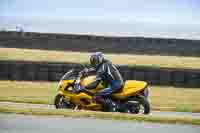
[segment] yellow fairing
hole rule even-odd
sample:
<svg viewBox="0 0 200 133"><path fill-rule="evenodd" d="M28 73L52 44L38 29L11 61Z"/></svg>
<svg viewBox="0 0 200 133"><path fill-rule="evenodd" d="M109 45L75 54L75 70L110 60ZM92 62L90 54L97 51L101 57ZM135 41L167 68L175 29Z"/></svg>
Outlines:
<svg viewBox="0 0 200 133"><path fill-rule="evenodd" d="M93 98L92 97L84 93L81 93L71 96L71 101L73 101L73 103L77 104L81 104L81 101L80 103L81 99L85 98L84 99L89 101Z"/></svg>
<svg viewBox="0 0 200 133"><path fill-rule="evenodd" d="M64 90L68 85L73 83L75 81L73 80L61 80L63 81L59 81L61 82L59 86L59 90L63 92L64 92Z"/></svg>
<svg viewBox="0 0 200 133"><path fill-rule="evenodd" d="M86 86L90 84L96 80L96 76L89 76L81 80L81 86ZM92 92L96 92L104 88L105 88L103 84L102 86L102 83L98 83L100 84L94 89L90 90Z"/></svg>
<svg viewBox="0 0 200 133"><path fill-rule="evenodd" d="M144 89L147 84L146 82L133 80L127 80L125 83L124 87L120 93L117 93L113 94L113 97L121 99L126 99L126 98L135 94Z"/></svg>
<svg viewBox="0 0 200 133"><path fill-rule="evenodd" d="M72 88L73 89L71 86L67 88L67 92L65 89L66 87L74 82L74 80L62 80L60 85L59 94L63 95L64 96L66 100L70 101L76 105L80 105L78 106L85 109L96 110L98 110L102 108L102 106L98 104L93 103L92 101L92 97L88 95L85 93L79 93L79 94L72 92ZM95 77L88 77L88 78L81 80L81 85L86 85L92 82L94 78ZM94 91L92 92L99 90L100 88L96 87L98 88L93 89L91 92ZM88 104L85 103L88 102Z"/></svg>
<svg viewBox="0 0 200 133"><path fill-rule="evenodd" d="M82 86L86 86L94 81L95 81L96 77L97 76L89 76L81 80L81 84Z"/></svg>
<svg viewBox="0 0 200 133"><path fill-rule="evenodd" d="M78 94L73 92L72 89L73 89L72 86L69 85L75 81L73 80L62 80L59 84L59 94L63 95L65 98L67 100L77 105L81 108L93 110L98 110L102 108L103 107L99 104L93 103L92 101L92 97L89 95L85 93L80 93ZM126 81L124 87L120 93L115 93L112 95L114 98L121 99L125 99L131 96L133 96L135 95L142 90L147 86L147 83L142 81L131 80L127 80L129 81ZM94 76L90 76L81 80L81 86L85 86L91 83L95 80L96 77ZM104 88L105 88L101 83L97 88L90 90L90 91L95 93L96 92Z"/></svg>
<svg viewBox="0 0 200 133"><path fill-rule="evenodd" d="M92 97L84 93L79 93L79 94L71 96L71 100L74 104L78 105L83 108L92 110L96 110L101 109L101 105L97 104L92 102ZM88 102L88 104L85 103Z"/></svg>
<svg viewBox="0 0 200 133"><path fill-rule="evenodd" d="M71 98L72 95L73 97L74 93L71 93L67 92L66 94L65 89L66 87L74 82L74 80L62 80L61 82L60 80L59 87L59 92L57 92L61 95L65 96L66 101L67 100L70 100ZM72 87L69 87L68 90L70 90L71 89L72 91Z"/></svg>

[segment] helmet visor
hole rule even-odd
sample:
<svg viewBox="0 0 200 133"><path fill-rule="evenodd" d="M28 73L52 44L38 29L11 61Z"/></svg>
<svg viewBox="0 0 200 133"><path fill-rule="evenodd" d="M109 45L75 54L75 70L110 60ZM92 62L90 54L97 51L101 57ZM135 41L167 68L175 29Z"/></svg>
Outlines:
<svg viewBox="0 0 200 133"><path fill-rule="evenodd" d="M98 58L94 56L93 55L90 59L90 64L95 67L96 66L98 65Z"/></svg>

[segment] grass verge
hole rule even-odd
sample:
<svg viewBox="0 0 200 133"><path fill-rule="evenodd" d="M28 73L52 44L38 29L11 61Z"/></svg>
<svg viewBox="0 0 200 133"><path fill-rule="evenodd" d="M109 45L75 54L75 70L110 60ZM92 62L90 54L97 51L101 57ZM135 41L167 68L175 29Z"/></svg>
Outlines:
<svg viewBox="0 0 200 133"><path fill-rule="evenodd" d="M200 125L200 119L187 118L183 118L159 117L152 116L138 115L134 115L118 113L106 113L102 112L84 111L75 111L63 109L58 109L60 110L54 109L46 109L28 108L19 108L15 107L3 106L4 107L0 107L0 112L7 113L12 113L28 115L57 115L66 117L79 118L91 118L100 119L119 120L133 121L142 122L163 123L168 124L185 124Z"/></svg>
<svg viewBox="0 0 200 133"><path fill-rule="evenodd" d="M150 98L149 98L151 106L153 110L166 111L190 112L200 112L200 89L196 88L195 89L189 88L177 88L165 86L150 86ZM53 104L54 98L57 93L57 82L32 82L12 81L0 81L0 101L21 102L28 103L49 104Z"/></svg>
<svg viewBox="0 0 200 133"><path fill-rule="evenodd" d="M138 55L118 54L106 54L106 58L110 59L115 64L126 65L135 66L156 67L180 68L199 69L200 67L200 58L196 57L187 57L169 56L149 55ZM89 57L90 53L78 52L69 52L56 51L40 50L36 50L13 48L0 48L0 60L8 60L13 61L17 60L22 61L26 61L57 62L63 62L82 63L86 63L89 61Z"/></svg>

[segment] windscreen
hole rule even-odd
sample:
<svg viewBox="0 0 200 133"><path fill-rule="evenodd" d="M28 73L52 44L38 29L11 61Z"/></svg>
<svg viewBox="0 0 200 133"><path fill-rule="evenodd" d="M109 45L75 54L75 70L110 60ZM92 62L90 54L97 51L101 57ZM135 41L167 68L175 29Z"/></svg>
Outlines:
<svg viewBox="0 0 200 133"><path fill-rule="evenodd" d="M71 70L70 70L66 73L65 73L61 79L62 80L71 80L76 79L78 73L73 69Z"/></svg>

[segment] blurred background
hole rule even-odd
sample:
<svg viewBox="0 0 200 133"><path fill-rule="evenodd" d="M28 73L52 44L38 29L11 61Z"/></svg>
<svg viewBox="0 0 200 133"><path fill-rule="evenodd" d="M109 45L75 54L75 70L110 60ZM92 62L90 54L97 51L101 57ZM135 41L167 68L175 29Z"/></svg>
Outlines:
<svg viewBox="0 0 200 133"><path fill-rule="evenodd" d="M25 31L52 33L62 33L85 34L91 34L113 36L134 36L157 37L183 38L192 39L200 39L200 0L167 0L169 1L161 0L117 0L86 0L82 1L78 0L61 0L57 1L53 0L8 0L1 0L0 5L0 30L18 30L22 29Z"/></svg>

